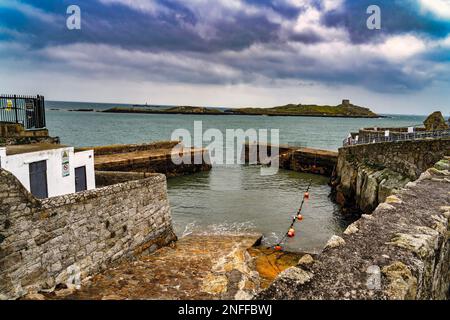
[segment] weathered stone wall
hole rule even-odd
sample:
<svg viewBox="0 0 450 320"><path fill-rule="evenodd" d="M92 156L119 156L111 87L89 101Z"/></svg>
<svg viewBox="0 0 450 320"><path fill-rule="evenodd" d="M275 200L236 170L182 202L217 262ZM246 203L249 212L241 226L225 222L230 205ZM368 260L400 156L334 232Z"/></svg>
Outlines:
<svg viewBox="0 0 450 320"><path fill-rule="evenodd" d="M156 142L145 144L138 144L116 145L89 147L77 148L76 151L94 150L94 155L98 156L103 155L113 155L115 154L126 153L144 151L160 150L167 149L172 149L180 143L177 141L159 141L161 142Z"/></svg>
<svg viewBox="0 0 450 320"><path fill-rule="evenodd" d="M299 265L283 272L268 289L260 293L257 299L378 299L382 300L389 299L448 299L450 279L450 245L449 241L450 229L450 157L423 174L417 182L407 184L406 188L387 198L386 202L379 205L372 215L363 215L361 219L348 227L343 235L332 237L325 247L324 251L314 259L304 257L299 261Z"/></svg>
<svg viewBox="0 0 450 320"><path fill-rule="evenodd" d="M113 171L151 173L161 173L169 177L191 174L198 172L207 171L211 170L212 167L209 163L209 152L205 149L185 149L182 154L186 154L186 158L190 158L190 163L175 164L172 160L171 149L164 152L153 152L135 153L115 154L103 156L97 156L95 160L95 171ZM201 158L201 163L196 163L194 159L197 157Z"/></svg>
<svg viewBox="0 0 450 320"><path fill-rule="evenodd" d="M434 140L424 140L380 143L345 147L340 149L336 173L332 183L335 188L336 201L346 209L361 211L365 213L370 213L394 191L404 186L409 182L418 178L421 173L445 156L450 154L450 139L436 139Z"/></svg>
<svg viewBox="0 0 450 320"><path fill-rule="evenodd" d="M59 137L50 137L47 129L33 130L26 131L22 124L8 123L0 123L0 145L17 145L37 143L46 143L59 144L60 142Z"/></svg>
<svg viewBox="0 0 450 320"><path fill-rule="evenodd" d="M284 169L300 172L319 174L331 177L333 173L337 163L337 153L330 151L318 150L307 148L303 148L301 149L295 150L291 153L288 165L283 166Z"/></svg>
<svg viewBox="0 0 450 320"><path fill-rule="evenodd" d="M41 201L36 199L8 172L0 170L0 298L17 298L29 292L52 288L59 283L71 284L103 269L108 265L125 258L130 258L145 251L153 251L177 239L172 229L169 203L167 198L166 179L163 175L155 175L149 178L85 192L47 199Z"/></svg>
<svg viewBox="0 0 450 320"><path fill-rule="evenodd" d="M283 145L279 145L279 160L280 168L287 170L290 170L298 172L310 173L323 175L331 177L337 164L338 152L308 148L302 148ZM250 162L250 154L252 146L258 155L258 162L261 162L260 155L260 148L263 147L267 148L268 157L270 156L271 146L269 145L253 145L245 144L243 158L247 164Z"/></svg>
<svg viewBox="0 0 450 320"><path fill-rule="evenodd" d="M107 171L96 171L95 174L96 183L97 187L102 187L109 186L130 181L145 179L151 177L159 175L154 173L138 172L129 172Z"/></svg>

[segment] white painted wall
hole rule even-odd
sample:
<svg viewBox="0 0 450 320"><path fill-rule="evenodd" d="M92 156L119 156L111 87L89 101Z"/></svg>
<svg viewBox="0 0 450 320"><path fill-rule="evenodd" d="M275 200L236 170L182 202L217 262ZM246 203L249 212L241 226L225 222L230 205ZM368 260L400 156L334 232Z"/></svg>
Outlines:
<svg viewBox="0 0 450 320"><path fill-rule="evenodd" d="M6 164L6 148L2 147L0 147L0 168L4 168L5 162Z"/></svg>
<svg viewBox="0 0 450 320"><path fill-rule="evenodd" d="M6 156L5 162L2 156L2 168L14 174L27 190L30 190L29 167L29 163L45 160L47 161L47 175L48 193L49 197L59 196L75 192L75 167L86 166L87 190L95 189L95 181L94 160L93 151L74 153L74 147L63 148ZM63 177L62 158L65 151L69 154L69 176Z"/></svg>

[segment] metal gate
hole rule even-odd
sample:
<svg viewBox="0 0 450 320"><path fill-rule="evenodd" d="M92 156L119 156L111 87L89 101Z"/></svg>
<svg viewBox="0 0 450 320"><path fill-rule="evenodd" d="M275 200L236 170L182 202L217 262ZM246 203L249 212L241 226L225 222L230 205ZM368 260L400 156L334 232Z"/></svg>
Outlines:
<svg viewBox="0 0 450 320"><path fill-rule="evenodd" d="M39 95L35 97L31 96L9 95L0 95L0 122L15 123L23 125L26 130L43 129L46 127L45 112L45 106L44 97Z"/></svg>

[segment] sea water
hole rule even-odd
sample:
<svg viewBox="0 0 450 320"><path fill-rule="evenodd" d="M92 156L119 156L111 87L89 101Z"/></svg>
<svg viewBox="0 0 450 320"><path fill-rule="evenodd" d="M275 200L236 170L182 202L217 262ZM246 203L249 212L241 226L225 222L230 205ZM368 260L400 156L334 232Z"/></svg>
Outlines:
<svg viewBox="0 0 450 320"><path fill-rule="evenodd" d="M319 252L331 235L340 233L350 223L344 219L337 206L330 198L329 179L325 177L282 170L276 176L261 176L258 166L242 166L236 165L214 167L211 172L206 172L168 179L168 189L175 231L181 237L192 233L215 234L228 233L259 232L264 235L264 245L274 245L285 234L293 216L297 211L308 183L312 181L311 196L303 211L304 220L296 225L297 233L295 238L286 240L285 248L292 251L305 252ZM77 146L93 146L115 144L142 143L155 141L170 140L172 132L176 129L183 128L193 131L194 121L202 121L203 129L216 128L225 133L225 129L280 129L280 143L330 150L337 150L350 132L365 127L387 127L421 125L425 116L392 115L388 118L374 119L303 117L225 116L195 115L119 114L112 114L97 112L70 112L69 109L91 109L102 110L116 106L109 104L69 103L47 102L47 125L52 136L60 136L62 144Z"/></svg>

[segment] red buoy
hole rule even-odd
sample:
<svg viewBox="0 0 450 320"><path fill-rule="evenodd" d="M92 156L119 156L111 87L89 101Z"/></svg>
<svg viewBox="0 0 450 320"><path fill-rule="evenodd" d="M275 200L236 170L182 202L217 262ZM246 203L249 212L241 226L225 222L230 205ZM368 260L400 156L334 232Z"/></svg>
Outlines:
<svg viewBox="0 0 450 320"><path fill-rule="evenodd" d="M310 196L309 192L306 192L304 196L305 199L309 199L310 197Z"/></svg>
<svg viewBox="0 0 450 320"><path fill-rule="evenodd" d="M288 232L288 236L292 238L293 237L295 236L295 229L291 228Z"/></svg>
<svg viewBox="0 0 450 320"><path fill-rule="evenodd" d="M278 245L276 246L275 247L276 252L277 251L281 251L282 249L282 247Z"/></svg>
<svg viewBox="0 0 450 320"><path fill-rule="evenodd" d="M302 221L303 219L303 217L300 213L297 217L298 222L299 221Z"/></svg>

